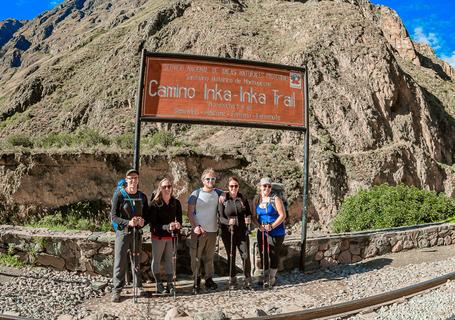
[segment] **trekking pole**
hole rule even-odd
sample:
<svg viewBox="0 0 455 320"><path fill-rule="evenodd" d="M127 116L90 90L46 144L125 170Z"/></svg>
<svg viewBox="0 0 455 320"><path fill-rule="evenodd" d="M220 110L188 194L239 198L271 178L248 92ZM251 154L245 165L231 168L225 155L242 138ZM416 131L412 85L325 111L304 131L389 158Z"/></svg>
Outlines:
<svg viewBox="0 0 455 320"><path fill-rule="evenodd" d="M268 286L270 290L271 276L270 278L271 274L270 272L271 270L271 265L270 248L269 237L269 233L270 232L266 231L267 250L268 270L269 270L268 277Z"/></svg>
<svg viewBox="0 0 455 320"><path fill-rule="evenodd" d="M196 263L194 279L194 283L195 293L197 293L197 284L199 269L199 259L198 255L199 245L199 236L201 235L195 234L196 236L196 252L195 257Z"/></svg>
<svg viewBox="0 0 455 320"><path fill-rule="evenodd" d="M136 262L137 264L136 241L136 229L137 228L133 227L133 254L132 252L133 257L132 261L133 277L133 299L134 303L137 303L137 267Z"/></svg>
<svg viewBox="0 0 455 320"><path fill-rule="evenodd" d="M233 258L233 244L234 226L232 225L229 226L230 234L230 251L229 255L230 259L229 274L229 282L228 295L230 298L230 294L232 282L232 276Z"/></svg>
<svg viewBox="0 0 455 320"><path fill-rule="evenodd" d="M267 287L266 286L266 282L265 267L265 234L264 223L262 223L262 229L261 233L262 239L262 257L263 275L263 288Z"/></svg>
<svg viewBox="0 0 455 320"><path fill-rule="evenodd" d="M174 286L173 297L174 301L176 298L176 265L177 259L178 239L178 234L174 229L172 232L173 256L173 259L172 257L173 265L173 282ZM177 222L177 220L174 221Z"/></svg>

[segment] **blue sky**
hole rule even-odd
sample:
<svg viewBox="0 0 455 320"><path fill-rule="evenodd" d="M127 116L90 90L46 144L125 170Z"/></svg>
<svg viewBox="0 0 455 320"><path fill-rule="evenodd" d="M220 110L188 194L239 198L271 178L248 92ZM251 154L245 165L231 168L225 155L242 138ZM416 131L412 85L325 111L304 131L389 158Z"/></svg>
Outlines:
<svg viewBox="0 0 455 320"><path fill-rule="evenodd" d="M411 37L414 41L427 43L434 49L437 56L449 63L455 68L455 0L434 0L430 1L426 0L371 0L373 3L385 5L395 10L401 18Z"/></svg>
<svg viewBox="0 0 455 320"><path fill-rule="evenodd" d="M41 13L47 10L51 9L63 1L64 0L0 0L0 21L4 20L8 18L14 18L20 20L24 19L29 20L35 17Z"/></svg>
<svg viewBox="0 0 455 320"><path fill-rule="evenodd" d="M428 43L435 51L438 56L455 67L455 0L435 0L431 1L425 0L370 0L376 4L383 4L397 11L404 23L412 39L415 41ZM54 7L64 0L0 0L0 21L12 17L18 19L31 19L35 17L39 14Z"/></svg>

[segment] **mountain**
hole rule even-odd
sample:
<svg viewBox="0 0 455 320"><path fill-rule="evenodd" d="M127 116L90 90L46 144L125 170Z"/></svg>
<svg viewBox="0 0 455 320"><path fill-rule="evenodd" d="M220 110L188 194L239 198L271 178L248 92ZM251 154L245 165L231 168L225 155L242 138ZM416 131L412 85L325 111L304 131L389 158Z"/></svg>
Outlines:
<svg viewBox="0 0 455 320"><path fill-rule="evenodd" d="M134 110L140 55L143 48L153 52L172 52L252 60L308 67L310 100L310 217L324 228L329 224L345 197L361 188L383 183L405 183L455 196L455 72L449 65L437 58L429 47L412 42L398 15L387 7L374 5L366 0L317 1L239 0L181 0L177 1L149 0L67 0L54 9L26 22L10 35L0 27L0 39L8 40L0 48L0 136L4 142L16 136L45 137L56 132L74 133L91 129L112 138L131 133L134 127ZM301 207L303 140L299 133L268 130L180 125L149 125L143 131L143 140L160 130L169 132L182 142L181 151L197 162L201 155L219 158L239 159L237 166L225 170L239 174L251 190L261 175L267 174L287 185L293 205L292 214L297 217ZM1 165L0 176L15 176L15 188L0 182L6 203L24 206L39 205L46 207L48 202L38 196L32 199L15 197L25 185L31 167L5 161ZM94 186L95 191L65 201L81 201L101 195L106 202L112 189L112 179ZM197 176L179 178L197 185ZM67 188L76 188L79 176L67 176L76 183ZM156 172L149 177L156 180L162 172ZM4 143L2 148L7 155L9 146ZM115 170L104 173L111 176L119 173ZM49 152L34 148L31 153ZM54 191L49 187L47 198ZM164 171L172 172L170 164ZM169 156L158 148L163 157Z"/></svg>

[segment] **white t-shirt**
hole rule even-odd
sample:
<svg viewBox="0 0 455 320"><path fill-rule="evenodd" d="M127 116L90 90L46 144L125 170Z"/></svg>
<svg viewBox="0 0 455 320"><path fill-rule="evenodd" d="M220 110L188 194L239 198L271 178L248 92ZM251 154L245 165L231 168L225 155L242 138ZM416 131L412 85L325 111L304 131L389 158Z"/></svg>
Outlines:
<svg viewBox="0 0 455 320"><path fill-rule="evenodd" d="M207 192L200 188L199 192L199 196L197 197L198 190L193 191L189 198L188 203L189 204L195 205L195 209L194 220L196 224L201 226L205 231L210 232L217 232L218 228L217 217L217 211L219 198L218 193L214 190Z"/></svg>

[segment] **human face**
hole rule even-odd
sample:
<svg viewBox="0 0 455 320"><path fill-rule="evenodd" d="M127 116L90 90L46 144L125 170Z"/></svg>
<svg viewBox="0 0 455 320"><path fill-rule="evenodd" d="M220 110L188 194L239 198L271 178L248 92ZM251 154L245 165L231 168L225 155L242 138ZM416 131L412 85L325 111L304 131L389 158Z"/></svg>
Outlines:
<svg viewBox="0 0 455 320"><path fill-rule="evenodd" d="M133 191L134 193L137 189L139 176L135 173L132 173L126 177L127 187L128 191Z"/></svg>
<svg viewBox="0 0 455 320"><path fill-rule="evenodd" d="M229 190L230 194L234 197L238 195L237 194L239 190L239 184L235 180L231 180L228 185Z"/></svg>
<svg viewBox="0 0 455 320"><path fill-rule="evenodd" d="M261 185L261 192L262 196L267 196L269 195L271 191L271 186L272 188L271 184L263 184L265 185Z"/></svg>
<svg viewBox="0 0 455 320"><path fill-rule="evenodd" d="M170 196L171 195L173 186L172 185L169 180L165 180L161 185L161 190L162 194L166 196Z"/></svg>
<svg viewBox="0 0 455 320"><path fill-rule="evenodd" d="M213 189L215 186L216 181L216 177L212 174L207 174L202 180L204 187L208 188L209 189Z"/></svg>

